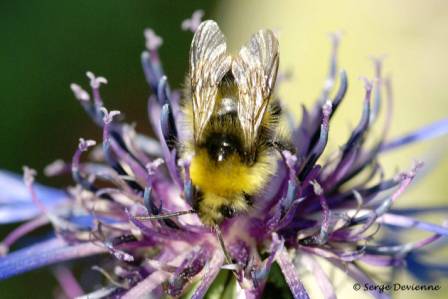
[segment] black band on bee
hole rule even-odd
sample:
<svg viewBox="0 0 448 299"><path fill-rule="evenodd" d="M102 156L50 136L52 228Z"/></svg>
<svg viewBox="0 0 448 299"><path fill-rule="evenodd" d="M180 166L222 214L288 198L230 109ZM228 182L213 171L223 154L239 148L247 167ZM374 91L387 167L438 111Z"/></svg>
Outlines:
<svg viewBox="0 0 448 299"><path fill-rule="evenodd" d="M275 101L271 101L270 106L270 111L271 117L273 117L275 121L278 121L278 119L282 113L282 107L279 101L277 100L273 100Z"/></svg>
<svg viewBox="0 0 448 299"><path fill-rule="evenodd" d="M253 196L246 193L243 193L244 199L247 205L249 206L253 206Z"/></svg>
<svg viewBox="0 0 448 299"><path fill-rule="evenodd" d="M232 218L235 214L235 209L230 206L226 205L222 205L219 210L222 215L227 218Z"/></svg>
<svg viewBox="0 0 448 299"><path fill-rule="evenodd" d="M200 209L200 204L203 199L203 193L198 189L194 186L192 187L196 190L194 190L194 195L192 205L193 203L193 209L199 211Z"/></svg>
<svg viewBox="0 0 448 299"><path fill-rule="evenodd" d="M217 133L211 133L207 138L207 142L205 142L203 146L207 149L207 151L211 159L218 163L222 162L228 159L231 155L236 154L242 155L241 148L242 148L240 140L235 136L227 134Z"/></svg>

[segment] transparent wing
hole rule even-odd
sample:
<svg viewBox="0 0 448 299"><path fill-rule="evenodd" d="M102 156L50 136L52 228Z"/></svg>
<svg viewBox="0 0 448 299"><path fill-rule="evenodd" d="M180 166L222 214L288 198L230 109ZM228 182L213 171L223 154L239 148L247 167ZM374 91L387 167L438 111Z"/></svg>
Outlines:
<svg viewBox="0 0 448 299"><path fill-rule="evenodd" d="M232 61L232 72L239 89L238 116L243 131L244 139L244 144L249 153L253 153L255 149L255 145L265 112L266 112L271 94L274 87L279 63L278 42L273 33L269 30L261 30L252 36L249 42L241 48L239 55Z"/></svg>
<svg viewBox="0 0 448 299"><path fill-rule="evenodd" d="M194 35L190 51L190 72L193 114L194 136L195 142L200 142L205 128L214 109L219 84L224 75L230 70L231 62L231 58L226 52L226 42L224 36L215 22L209 20L201 23Z"/></svg>

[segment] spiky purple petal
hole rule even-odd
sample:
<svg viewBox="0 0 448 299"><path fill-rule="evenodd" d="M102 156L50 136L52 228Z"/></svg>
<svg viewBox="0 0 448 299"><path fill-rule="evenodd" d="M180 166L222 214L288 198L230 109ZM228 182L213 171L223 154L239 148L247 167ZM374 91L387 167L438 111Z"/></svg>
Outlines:
<svg viewBox="0 0 448 299"><path fill-rule="evenodd" d="M287 249L282 249L278 254L276 259L281 269L286 281L288 284L294 298L297 299L308 299L309 296L303 285L300 281L297 276L297 272L295 268L288 255Z"/></svg>

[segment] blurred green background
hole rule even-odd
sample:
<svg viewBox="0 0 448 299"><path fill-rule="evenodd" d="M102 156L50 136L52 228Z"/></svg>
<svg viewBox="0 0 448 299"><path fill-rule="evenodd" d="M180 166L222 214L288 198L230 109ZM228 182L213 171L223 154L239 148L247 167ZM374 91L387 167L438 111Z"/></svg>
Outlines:
<svg viewBox="0 0 448 299"><path fill-rule="evenodd" d="M110 0L44 1L0 1L0 89L0 134L1 138L0 167L20 173L22 165L29 165L41 172L45 165L57 158L70 159L80 137L99 140L100 133L86 116L69 89L69 84L74 81L88 88L85 71L90 70L109 79L109 84L101 89L108 108L121 110L129 121L136 121L138 130L147 133L146 101L149 93L140 65L140 54L144 47L143 28L150 27L163 37L164 43L160 51L165 70L173 87L179 86L185 73L191 33L180 31L180 22L199 7L206 11L206 17L217 19L228 37L231 49L236 49L256 30L267 27L278 29L281 48L281 69L293 71L293 78L282 85L280 93L294 112L299 116L299 103L309 103L318 95L325 78L330 47L327 36L329 31L342 30L343 37L340 53L340 65L348 70L351 83L347 100L341 108L331 132L330 147L334 149L342 142L358 119L363 95L362 84L357 78L364 75L371 76L373 72L368 56L386 54L385 71L392 76L395 94L394 119L391 136L403 133L448 115L448 2L441 0L418 1L356 0L332 1L237 1L172 1L128 1ZM389 175L397 168L408 169L414 158L428 160L439 158L428 176L400 199L400 204L425 205L431 203L446 203L448 161L445 157L446 138L413 146L384 158ZM48 270L40 270L0 283L0 298L52 298L56 282ZM37 180L50 185L62 184L60 180L48 180L41 174ZM400 297L420 295L415 293L399 293ZM1 238L11 226L0 231Z"/></svg>
<svg viewBox="0 0 448 299"><path fill-rule="evenodd" d="M192 33L181 31L180 26L182 20L190 16L195 9L203 8L209 17L214 11L212 1L128 1L110 0L44 1L32 0L27 1L0 1L0 34L1 38L0 55L0 114L0 134L1 138L0 157L0 168L21 173L22 165L28 165L38 170L37 180L46 184L63 186L64 181L44 178L42 168L57 158L70 159L77 146L79 136L99 140L101 133L92 123L74 97L69 87L70 83L77 82L88 90L89 84L84 72L89 70L108 79L110 83L101 90L108 108L121 110L129 121L136 121L138 130L150 133L146 112L146 104L149 91L140 64L140 55L144 47L143 29L152 27L164 40L164 45L159 51L172 86L178 86L183 80ZM49 270L41 270L0 282L0 298L52 298L56 282ZM13 226L0 229L1 239Z"/></svg>

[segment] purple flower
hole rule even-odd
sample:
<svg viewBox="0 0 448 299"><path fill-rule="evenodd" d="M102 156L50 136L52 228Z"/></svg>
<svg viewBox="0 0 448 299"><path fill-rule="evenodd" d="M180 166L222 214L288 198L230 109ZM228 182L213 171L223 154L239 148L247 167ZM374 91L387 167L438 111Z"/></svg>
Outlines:
<svg viewBox="0 0 448 299"><path fill-rule="evenodd" d="M279 150L277 170L263 190L253 198L254 204L250 211L227 219L220 225L221 245L216 231L202 224L195 212L195 187L189 175L191 157L179 155L177 144L188 133L183 126L179 92L170 88L157 53L163 40L148 28L145 32L147 50L141 56L144 72L152 93L148 101L148 116L157 138L140 135L117 111L106 108L100 93L100 84L108 84L106 79L87 72L91 89L91 94L77 84L71 84L75 97L104 134L101 141L80 139L71 161L58 160L44 169L47 176L71 175L76 185L63 191L40 186L33 181L37 171L24 167L24 181L6 172L0 172L0 223L23 222L1 241L0 280L38 268L58 264L54 272L66 295L72 297L83 295L83 289L91 293L88 298L128 298L178 296L188 293L191 298L202 298L209 292L227 292L248 298L259 298L273 286L274 277L283 279L294 298L308 298L308 291L301 281L298 269L309 269L325 298L336 298L335 286L319 261L323 259L363 285L374 281L374 276L364 269L366 264L395 270L407 270L418 279L428 282L448 273L448 264L432 264L424 261L431 247L448 235L448 227L419 220L420 215L447 212L448 206L399 209L394 204L412 182L423 164L416 161L413 166L391 178L384 177L378 159L384 152L398 149L406 144L448 133L448 123L446 119L398 138L387 137L391 120L392 94L390 80L381 74L382 60L374 60L376 74L373 80L364 79L365 93L361 117L348 139L342 143L338 151L322 159L331 127L331 121L346 95L348 84L346 71L338 71L336 55L340 37L332 34L333 48L328 76L321 94L312 109L302 107L303 115L299 126L290 120L292 150ZM81 287L65 261L101 254L105 259L93 260L92 268L106 277L104 287L94 290L100 281ZM30 238L35 229L49 225L53 228L51 236L37 241ZM181 25L184 30L197 30L203 11L199 11ZM404 237L413 229L429 232L429 237L411 242ZM382 137L372 143L368 132L374 126L382 126ZM28 239L29 246L10 252L10 248L18 239ZM373 289L371 294L379 299L388 296ZM378 124L379 112L386 114L384 124ZM334 88L335 96L329 97Z"/></svg>

